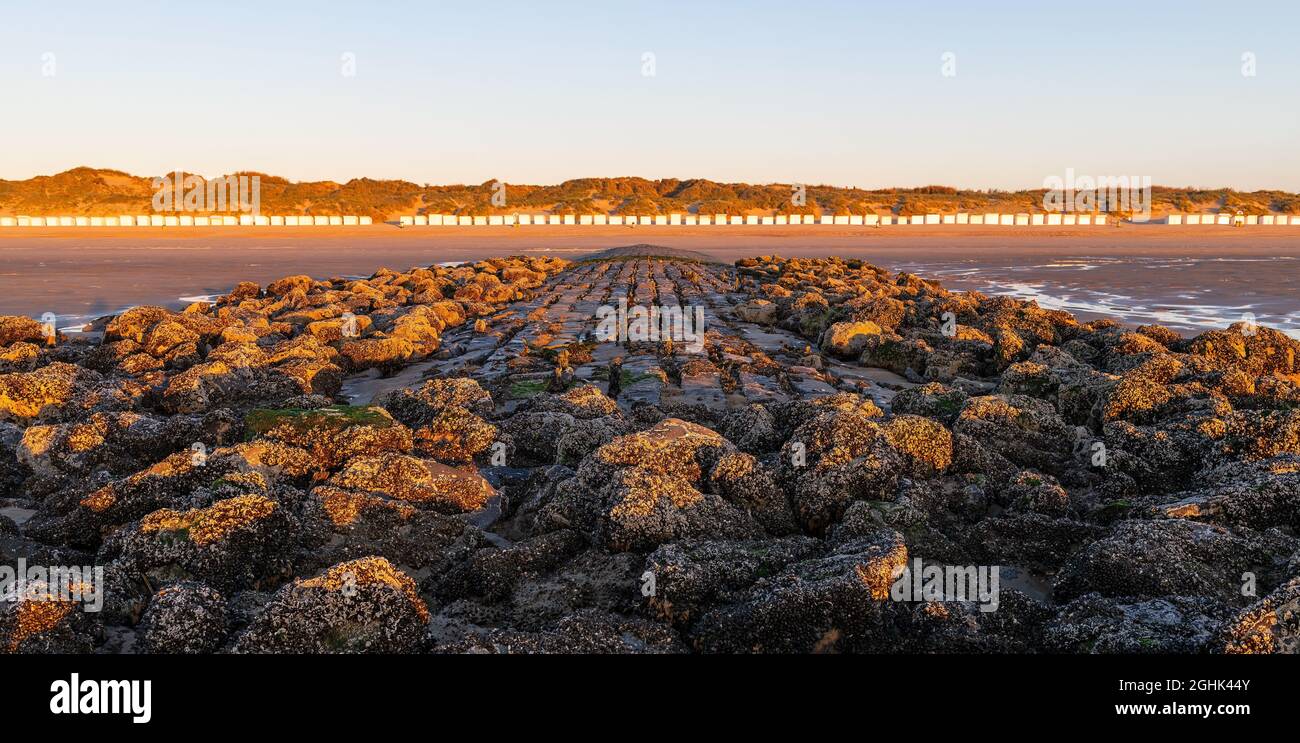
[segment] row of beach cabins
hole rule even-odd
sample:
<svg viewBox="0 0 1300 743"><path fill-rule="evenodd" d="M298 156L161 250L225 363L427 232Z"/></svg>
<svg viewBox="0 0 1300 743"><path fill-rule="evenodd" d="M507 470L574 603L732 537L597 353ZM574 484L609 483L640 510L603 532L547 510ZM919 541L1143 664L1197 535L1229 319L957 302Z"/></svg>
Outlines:
<svg viewBox="0 0 1300 743"><path fill-rule="evenodd" d="M1109 220L1107 214L1037 213L1002 214L998 213L977 214L958 213L901 216L869 214L861 215L793 215L759 216L674 214L646 216L594 215L532 215L526 214L475 216L433 214L400 217L401 226L480 226L545 225L674 225L694 226L715 225L815 225L878 226L899 224L926 225L1072 226L1105 225ZM1174 214L1150 221L1163 224L1248 225L1300 225L1300 216L1205 214L1188 215Z"/></svg>
<svg viewBox="0 0 1300 743"><path fill-rule="evenodd" d="M1106 225L1109 219L1106 214L1035 213L1004 214L994 213L980 214L958 213L901 216L869 214L861 215L792 215L760 216L673 214L651 216L526 214L476 216L432 214L399 217L399 226L619 225L673 225L696 226L727 225L841 225L845 226L928 225L1069 226ZM267 216L246 214L213 216L171 215L150 215L90 217L44 217L14 216L0 217L0 227L198 227L221 226L368 226L374 223L370 216ZM1300 226L1300 215L1172 214L1150 221L1169 225L1283 225Z"/></svg>
<svg viewBox="0 0 1300 743"><path fill-rule="evenodd" d="M197 227L220 226L357 226L374 224L370 216L265 216L248 214L209 216L177 215L156 215L131 215L96 217L30 217L26 216L0 217L0 227Z"/></svg>

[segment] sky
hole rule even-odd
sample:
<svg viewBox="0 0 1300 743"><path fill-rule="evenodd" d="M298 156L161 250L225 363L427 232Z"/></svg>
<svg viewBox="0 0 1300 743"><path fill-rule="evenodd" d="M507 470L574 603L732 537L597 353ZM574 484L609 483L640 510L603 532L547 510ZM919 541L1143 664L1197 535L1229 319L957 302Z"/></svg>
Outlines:
<svg viewBox="0 0 1300 743"><path fill-rule="evenodd" d="M627 176L875 187L940 184L969 188L1039 188L1052 174L1139 175L1164 185L1300 191L1300 2L1274 2L813 2L533 1L382 2L67 2L46 0L0 5L0 81L6 115L0 117L0 178L17 179L88 165L152 176L178 169L208 176L251 169L299 180L398 178L420 183L555 183L569 178Z"/></svg>

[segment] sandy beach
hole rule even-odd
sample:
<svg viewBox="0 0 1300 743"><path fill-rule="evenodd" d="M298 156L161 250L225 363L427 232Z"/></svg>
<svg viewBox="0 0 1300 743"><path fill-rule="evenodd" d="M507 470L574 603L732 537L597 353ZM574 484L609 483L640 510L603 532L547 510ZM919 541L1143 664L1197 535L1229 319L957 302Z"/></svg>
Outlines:
<svg viewBox="0 0 1300 743"><path fill-rule="evenodd" d="M647 243L704 252L726 261L768 253L791 257L851 256L942 281L948 286L1030 298L1089 317L1112 315L1138 323L1158 321L1183 329L1224 325L1248 310L1289 332L1300 328L1294 301L1300 279L1300 228L1259 226L1250 228L1135 225L1077 228L1025 228L968 226L814 227L737 226L717 227L648 226L410 227L379 225L368 227L296 228L55 228L0 231L0 314L57 314L64 327L140 304L159 304L173 308L228 291L239 280L264 284L287 275L368 276L381 266L396 269L509 255L573 256L620 245ZM1275 270L1259 271L1261 260L1276 262Z"/></svg>

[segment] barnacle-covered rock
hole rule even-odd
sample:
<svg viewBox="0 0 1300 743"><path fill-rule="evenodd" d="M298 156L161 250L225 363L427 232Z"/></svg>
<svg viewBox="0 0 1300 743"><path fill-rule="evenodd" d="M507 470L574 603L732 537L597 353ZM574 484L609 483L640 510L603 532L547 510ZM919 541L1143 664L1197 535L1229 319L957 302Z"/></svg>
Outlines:
<svg viewBox="0 0 1300 743"><path fill-rule="evenodd" d="M394 653L418 651L424 642L424 630L429 618L428 608L418 595L414 580L383 558L367 557L335 565L316 577L294 581L279 590L235 642L234 651L241 653Z"/></svg>
<svg viewBox="0 0 1300 743"><path fill-rule="evenodd" d="M202 582L182 581L161 588L152 598L141 622L143 650L150 653L175 654L201 654L214 652L224 643L228 629L225 596Z"/></svg>
<svg viewBox="0 0 1300 743"><path fill-rule="evenodd" d="M217 502L208 507L181 511L162 509L149 514L121 533L115 535L105 546L103 555L112 559L114 571L166 580L197 579L224 591L255 586L262 581L278 576L287 566L283 563L293 545L294 519L280 503L259 495L242 495Z"/></svg>
<svg viewBox="0 0 1300 743"><path fill-rule="evenodd" d="M450 466L434 461L391 452L373 456L360 456L349 460L329 482L343 488L378 494L442 512L451 513L474 511L483 507L497 492L472 466L460 468Z"/></svg>

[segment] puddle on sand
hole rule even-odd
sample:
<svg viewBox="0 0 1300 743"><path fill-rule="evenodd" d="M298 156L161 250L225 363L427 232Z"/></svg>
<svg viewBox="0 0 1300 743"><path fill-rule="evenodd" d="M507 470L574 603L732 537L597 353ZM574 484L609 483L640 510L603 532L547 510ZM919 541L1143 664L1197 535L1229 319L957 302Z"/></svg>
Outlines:
<svg viewBox="0 0 1300 743"><path fill-rule="evenodd" d="M882 368L872 367L852 366L840 362L832 361L827 364L827 370L836 377L866 380L881 385L891 385L905 390L919 385L891 371Z"/></svg>
<svg viewBox="0 0 1300 743"><path fill-rule="evenodd" d="M999 566L999 589L1014 589L1036 600L1049 605L1053 604L1051 583L1046 577L1033 573L1023 568L1015 566Z"/></svg>
<svg viewBox="0 0 1300 743"><path fill-rule="evenodd" d="M466 521L481 530L485 538L494 545L500 548L507 548L513 545L511 541L489 529L503 514L505 501L503 495L496 495L489 499L482 508L466 516Z"/></svg>
<svg viewBox="0 0 1300 743"><path fill-rule="evenodd" d="M421 385L425 378L425 373L437 364L433 359L409 365L391 377L383 377L378 369L369 369L363 372L349 376L343 382L340 394L351 405L365 405L372 404L381 396L390 391L407 388L414 389Z"/></svg>
<svg viewBox="0 0 1300 743"><path fill-rule="evenodd" d="M0 516L4 516L13 520L17 525L21 526L33 517L37 513L36 510L17 507L8 507L6 508L0 508Z"/></svg>

